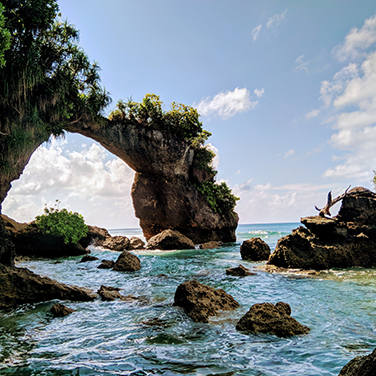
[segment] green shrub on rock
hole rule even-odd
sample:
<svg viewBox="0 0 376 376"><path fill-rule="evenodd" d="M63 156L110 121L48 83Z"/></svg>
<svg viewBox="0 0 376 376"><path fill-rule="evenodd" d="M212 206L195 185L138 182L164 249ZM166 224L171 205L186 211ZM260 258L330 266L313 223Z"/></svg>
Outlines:
<svg viewBox="0 0 376 376"><path fill-rule="evenodd" d="M81 238L87 235L88 227L85 223L82 215L78 213L69 211L65 208L61 209L58 208L58 200L56 206L44 209L45 214L36 217L36 225L41 233L62 237L65 244L71 243L72 244L77 244Z"/></svg>

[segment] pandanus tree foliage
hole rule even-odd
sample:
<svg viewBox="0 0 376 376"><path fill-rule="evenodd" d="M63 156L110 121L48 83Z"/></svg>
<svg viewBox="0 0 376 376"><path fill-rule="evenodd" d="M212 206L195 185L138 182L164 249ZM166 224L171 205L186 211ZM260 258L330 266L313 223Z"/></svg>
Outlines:
<svg viewBox="0 0 376 376"><path fill-rule="evenodd" d="M71 122L82 121L100 120L100 112L111 102L108 93L100 86L99 67L96 63L91 63L85 53L78 45L78 31L65 21L61 20L56 0L0 0L0 146L0 173L6 173L9 162L6 157L10 150L16 153L36 142L47 140L50 135L61 135L65 126Z"/></svg>

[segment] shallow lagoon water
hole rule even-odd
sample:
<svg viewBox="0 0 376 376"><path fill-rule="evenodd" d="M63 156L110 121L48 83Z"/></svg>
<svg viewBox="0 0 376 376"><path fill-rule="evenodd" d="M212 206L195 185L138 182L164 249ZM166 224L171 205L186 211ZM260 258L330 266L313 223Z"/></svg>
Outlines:
<svg viewBox="0 0 376 376"><path fill-rule="evenodd" d="M261 237L274 249L279 238L291 232L298 224L240 225L237 234L238 242L213 250L198 250L163 252L147 251L136 252L141 261L142 270L132 273L117 272L97 268L101 260L79 264L80 256L61 260L57 265L54 260L24 262L17 265L29 268L39 274L48 276L61 282L89 288L96 291L102 284L121 288L121 294L139 297L134 301L103 302L99 299L87 303L63 302L69 307L75 309L74 313L66 317L53 319L48 312L56 301L21 306L13 311L0 311L0 375L223 375L256 375L260 376L301 375L337 375L342 367L355 356L367 354L376 347L376 269L360 269L332 270L321 273L318 277L303 277L291 274L270 274L256 270L257 275L240 278L225 275L225 269L240 265L251 268L261 264L241 260L239 249L242 241L251 237ZM236 331L235 326L240 317L255 303L280 301L290 303L292 316L312 329L309 334L285 339L270 335L249 335ZM179 308L173 306L174 293L179 284L192 279L225 290L239 302L241 307L233 312L225 312L211 319L209 324L195 323ZM92 254L102 259L117 259L118 253L92 247ZM113 230L112 234L141 235L138 229L128 230Z"/></svg>

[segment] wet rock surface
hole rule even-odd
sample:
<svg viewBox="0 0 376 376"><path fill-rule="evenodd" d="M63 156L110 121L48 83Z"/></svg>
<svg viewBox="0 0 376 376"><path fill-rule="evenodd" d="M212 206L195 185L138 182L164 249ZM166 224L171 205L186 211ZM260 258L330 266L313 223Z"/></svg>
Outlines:
<svg viewBox="0 0 376 376"><path fill-rule="evenodd" d="M357 266L368 267L376 266L376 194L362 187L358 187L348 192L343 199L341 208L337 216L330 218L320 216L306 217L301 219L303 226L293 230L291 234L280 239L275 250L268 260L268 264L284 268L296 268L322 270L335 267L342 268Z"/></svg>
<svg viewBox="0 0 376 376"><path fill-rule="evenodd" d="M125 251L120 254L113 267L114 272L115 271L136 271L141 269L141 264L139 258L131 253L127 251Z"/></svg>
<svg viewBox="0 0 376 376"><path fill-rule="evenodd" d="M60 303L54 304L50 311L52 315L56 318L57 317L64 317L74 312L76 310L71 309Z"/></svg>
<svg viewBox="0 0 376 376"><path fill-rule="evenodd" d="M177 231L173 230L165 230L149 239L146 249L172 250L191 249L195 248L193 241L188 238L184 235Z"/></svg>
<svg viewBox="0 0 376 376"><path fill-rule="evenodd" d="M106 238L106 240L102 242L101 246L104 248L109 249L115 251L119 251L121 252L125 250L129 250L130 248L130 241L127 237L123 236L111 236Z"/></svg>
<svg viewBox="0 0 376 376"><path fill-rule="evenodd" d="M230 268L226 270L226 274L228 275L235 276L239 276L241 277L255 275L257 274L250 271L250 270L241 265L237 266L239 267Z"/></svg>
<svg viewBox="0 0 376 376"><path fill-rule="evenodd" d="M101 299L105 301L111 301L116 299L120 299L125 298L119 293L120 289L120 288L111 287L109 286L101 285L100 289L97 292Z"/></svg>
<svg viewBox="0 0 376 376"><path fill-rule="evenodd" d="M268 303L254 304L250 309L239 321L236 326L236 329L242 331L255 334L260 333L266 333L273 334L280 337L288 337L296 335L307 334L310 330L307 326L302 325L291 316L291 308L287 303L279 302L276 304Z"/></svg>
<svg viewBox="0 0 376 376"><path fill-rule="evenodd" d="M243 242L240 248L241 257L245 260L256 261L261 261L268 260L271 252L270 247L260 238L253 238Z"/></svg>
<svg viewBox="0 0 376 376"><path fill-rule="evenodd" d="M83 256L81 260L79 261L80 263L94 261L98 260L98 257L93 256L88 254L88 255Z"/></svg>
<svg viewBox="0 0 376 376"><path fill-rule="evenodd" d="M86 290L75 286L68 286L46 277L40 277L27 269L23 268L8 267L0 264L0 309L15 307L20 304L52 300L53 299L77 301L90 301L96 297Z"/></svg>
<svg viewBox="0 0 376 376"><path fill-rule="evenodd" d="M131 237L130 242L130 248L135 250L144 249L145 247L145 242L139 238L137 237Z"/></svg>
<svg viewBox="0 0 376 376"><path fill-rule="evenodd" d="M347 364L343 367L338 376L372 376L376 375L376 348L371 354L363 356L359 356L353 359Z"/></svg>
<svg viewBox="0 0 376 376"><path fill-rule="evenodd" d="M100 265L96 268L101 269L112 269L114 267L115 263L113 260L102 260Z"/></svg>
<svg viewBox="0 0 376 376"><path fill-rule="evenodd" d="M222 244L222 242L215 241L211 241L209 242L205 242L207 243L200 244L199 248L202 249L212 249L219 248Z"/></svg>
<svg viewBox="0 0 376 376"><path fill-rule="evenodd" d="M175 293L174 301L174 305L182 307L190 318L191 317L194 322L208 322L209 317L217 314L219 310L234 310L239 307L239 303L230 295L221 289L215 289L206 285L202 284L195 280L183 283L179 285Z"/></svg>

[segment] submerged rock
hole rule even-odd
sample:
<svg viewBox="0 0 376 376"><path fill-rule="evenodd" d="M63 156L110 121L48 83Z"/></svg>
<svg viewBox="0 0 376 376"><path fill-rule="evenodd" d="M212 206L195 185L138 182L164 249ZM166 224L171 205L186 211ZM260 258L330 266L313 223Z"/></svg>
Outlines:
<svg viewBox="0 0 376 376"><path fill-rule="evenodd" d="M237 266L239 267L230 268L226 270L226 274L228 275L235 276L248 276L255 275L257 274L250 271L250 270L241 265Z"/></svg>
<svg viewBox="0 0 376 376"><path fill-rule="evenodd" d="M208 322L208 318L217 314L218 310L234 310L239 307L239 303L230 295L221 289L215 289L206 285L202 284L195 280L183 283L179 285L175 293L174 301L174 305L182 307L190 318L191 317L194 322Z"/></svg>
<svg viewBox="0 0 376 376"><path fill-rule="evenodd" d="M103 269L112 269L114 267L115 263L113 260L102 260L100 265L96 268Z"/></svg>
<svg viewBox="0 0 376 376"><path fill-rule="evenodd" d="M54 317L64 317L76 311L72 309L67 307L60 303L57 303L52 307L50 311Z"/></svg>
<svg viewBox="0 0 376 376"><path fill-rule="evenodd" d="M236 330L245 331L251 333L269 333L281 337L287 337L295 335L306 334L311 330L307 326L302 325L291 316L291 308L287 303L279 302L275 305L271 303L254 304L250 309L239 321L236 326Z"/></svg>
<svg viewBox="0 0 376 376"><path fill-rule="evenodd" d="M343 367L338 376L372 376L376 375L376 348L371 354L363 356L359 356L353 359L347 364Z"/></svg>
<svg viewBox="0 0 376 376"><path fill-rule="evenodd" d="M83 256L81 260L79 262L81 263L86 262L99 260L97 259L99 258L91 255L86 254L88 255Z"/></svg>
<svg viewBox="0 0 376 376"><path fill-rule="evenodd" d="M0 264L0 309L15 307L20 304L31 303L56 299L62 300L83 301L90 301L96 297L86 290L75 286L68 286L46 277L40 277L29 270L24 268L11 268Z"/></svg>
<svg viewBox="0 0 376 376"><path fill-rule="evenodd" d="M186 249L194 249L195 247L193 241L188 238L184 235L177 231L173 230L165 230L149 239L147 249L175 250Z"/></svg>
<svg viewBox="0 0 376 376"><path fill-rule="evenodd" d="M209 242L205 242L207 243L200 244L200 249L212 249L219 248L221 246L222 242L215 241L211 241Z"/></svg>
<svg viewBox="0 0 376 376"><path fill-rule="evenodd" d="M141 264L139 258L131 253L127 251L123 251L119 256L117 260L114 265L113 270L118 271L136 271L141 269Z"/></svg>
<svg viewBox="0 0 376 376"><path fill-rule="evenodd" d="M241 257L245 260L256 261L261 261L268 260L271 252L270 248L267 243L266 243L260 238L252 238L243 242L240 248Z"/></svg>
<svg viewBox="0 0 376 376"><path fill-rule="evenodd" d="M102 300L107 301L111 301L116 299L120 299L125 298L119 293L120 289L121 288L116 288L108 286L103 285L102 284L100 288L97 292L100 296Z"/></svg>
<svg viewBox="0 0 376 376"><path fill-rule="evenodd" d="M302 224L306 225L293 230L291 234L284 237L279 240L276 248L268 260L268 264L284 268L296 268L321 270L335 267L342 268L355 266L370 267L376 266L376 194L366 189L359 187L350 191L344 196L340 210L337 216L330 218L321 216L307 217L301 219Z"/></svg>

